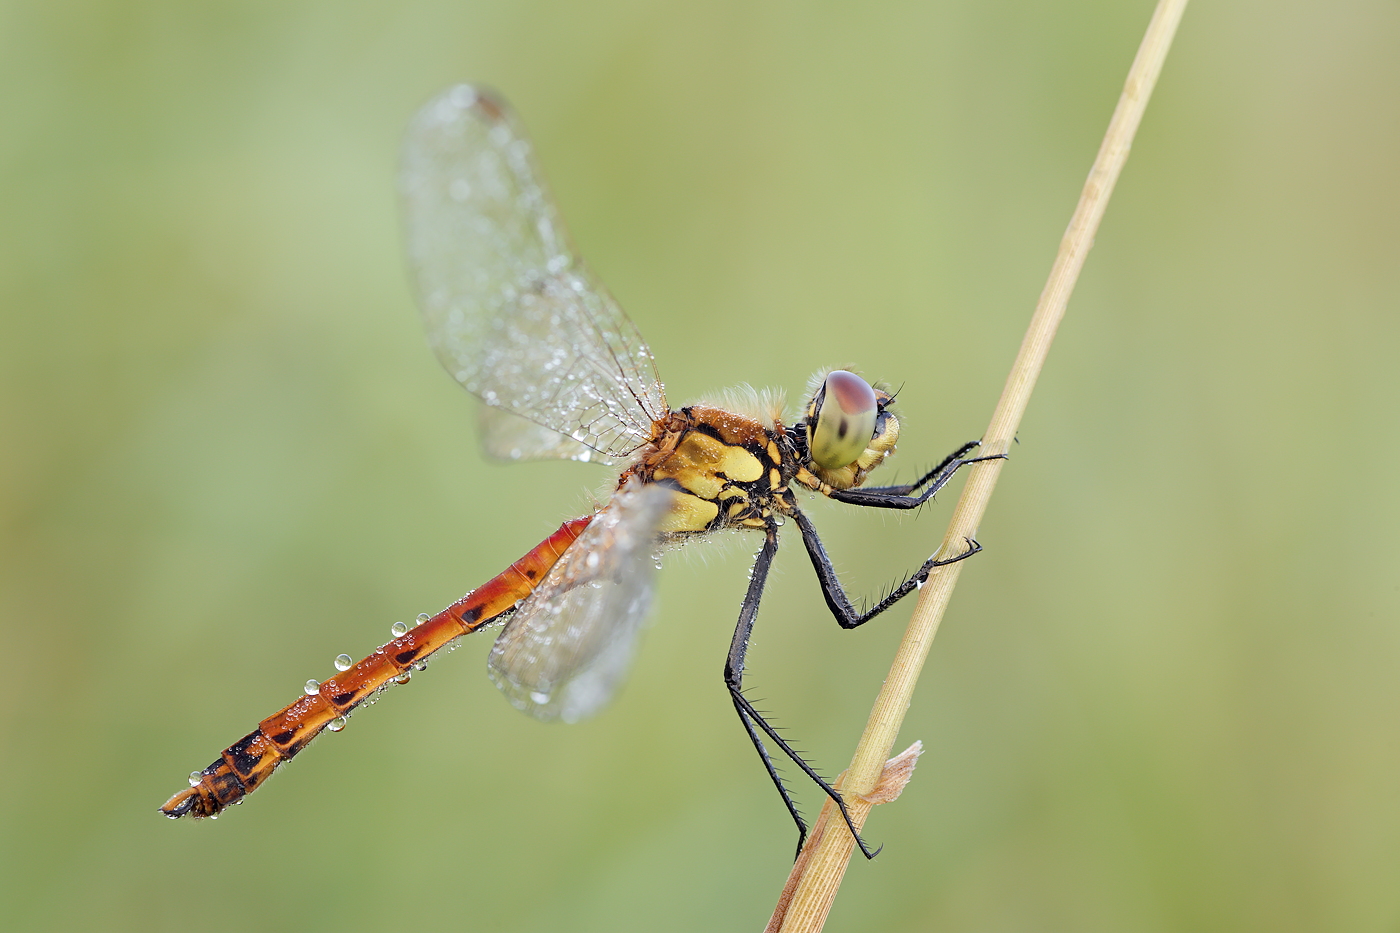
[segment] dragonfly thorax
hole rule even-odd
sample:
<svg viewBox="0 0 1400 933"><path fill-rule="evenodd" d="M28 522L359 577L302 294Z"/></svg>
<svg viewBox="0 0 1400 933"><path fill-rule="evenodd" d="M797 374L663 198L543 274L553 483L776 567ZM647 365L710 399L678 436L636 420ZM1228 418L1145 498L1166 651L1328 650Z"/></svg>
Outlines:
<svg viewBox="0 0 1400 933"><path fill-rule="evenodd" d="M783 513L791 499L788 485L802 465L788 432L777 422L771 427L749 417L716 407L697 405L678 410L659 423L656 437L633 466L623 474L622 483L631 476L672 489L676 495L670 512L660 529L664 534L679 535L699 533L726 527L766 527L775 513Z"/></svg>

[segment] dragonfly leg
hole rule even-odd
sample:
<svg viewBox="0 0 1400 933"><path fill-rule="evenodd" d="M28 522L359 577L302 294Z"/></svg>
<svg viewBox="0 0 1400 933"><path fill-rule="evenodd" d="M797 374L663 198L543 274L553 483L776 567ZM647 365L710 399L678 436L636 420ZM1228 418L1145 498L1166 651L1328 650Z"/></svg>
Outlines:
<svg viewBox="0 0 1400 933"><path fill-rule="evenodd" d="M788 743L743 694L742 680L746 655L763 590L778 546L777 528L771 525L766 529L764 543L756 557L747 591L725 665L724 678L736 711L768 774L799 830L798 854L806 838L808 826L780 775L764 741L765 735L812 780L836 804L861 851L868 858L873 858L880 851L870 849L858 832L848 812L841 794L816 772L806 760Z"/></svg>
<svg viewBox="0 0 1400 933"><path fill-rule="evenodd" d="M940 560L934 555L922 564L915 572L868 610L860 612L855 609L844 590L830 559L811 520L801 510L793 509L791 513L799 528L828 606L839 625L846 629L855 628L872 619L921 586L933 569L963 560L979 552L983 548L974 539L967 539L967 549L952 557Z"/></svg>
<svg viewBox="0 0 1400 933"><path fill-rule="evenodd" d="M964 444L943 460L940 464L913 483L904 485L835 490L828 494L832 500L868 507L903 509L916 508L930 499L949 482L959 469L969 464L995 459L1006 459L1005 455L992 455L968 458L964 456L979 446L981 441L972 441Z"/></svg>

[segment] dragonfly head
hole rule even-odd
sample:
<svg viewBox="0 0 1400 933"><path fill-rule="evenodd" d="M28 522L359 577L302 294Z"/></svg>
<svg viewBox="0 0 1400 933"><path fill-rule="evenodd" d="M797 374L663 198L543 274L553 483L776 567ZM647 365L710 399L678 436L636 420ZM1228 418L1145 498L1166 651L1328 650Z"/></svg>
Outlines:
<svg viewBox="0 0 1400 933"><path fill-rule="evenodd" d="M838 489L854 488L895 449L899 431L899 420L889 409L893 399L888 393L873 387L858 375L844 370L833 370L820 379L805 410L804 427L809 469L825 482Z"/></svg>

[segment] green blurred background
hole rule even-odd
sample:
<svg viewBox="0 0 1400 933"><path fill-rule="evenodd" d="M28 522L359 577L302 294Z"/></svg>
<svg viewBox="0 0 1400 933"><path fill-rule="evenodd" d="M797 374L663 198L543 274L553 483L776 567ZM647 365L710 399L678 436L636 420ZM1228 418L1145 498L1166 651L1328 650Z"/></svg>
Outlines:
<svg viewBox="0 0 1400 933"><path fill-rule="evenodd" d="M845 363L899 386L907 433L893 468L905 477L983 430L1152 7L1145 2L834 4L87 2L0 5L0 382L5 673L0 685L0 925L13 930L753 930L762 927L789 865L794 833L728 705L718 676L755 541L739 537L672 558L634 677L603 716L575 727L544 726L511 710L483 675L486 640L474 641L307 753L254 799L216 824L169 824L155 808L224 747L329 671L336 652L362 655L387 638L389 623L440 608L517 557L605 482L595 466L488 464L477 451L473 406L427 352L406 285L394 197L397 144L413 109L445 85L466 78L496 85L524 116L578 245L651 341L674 403L740 381L800 390L811 370ZM829 930L1395 930L1400 922L1400 590L1396 479L1400 273L1400 7L1391 0L1285 3L1194 4L1188 15L986 521L900 740L929 748L908 792L869 821L881 858L852 866ZM908 612L846 634L826 614L800 546L788 540L761 618L750 668L753 692L828 773L844 767ZM950 497L916 517L874 516L819 502L810 508L853 589L873 591L928 554L950 512Z"/></svg>

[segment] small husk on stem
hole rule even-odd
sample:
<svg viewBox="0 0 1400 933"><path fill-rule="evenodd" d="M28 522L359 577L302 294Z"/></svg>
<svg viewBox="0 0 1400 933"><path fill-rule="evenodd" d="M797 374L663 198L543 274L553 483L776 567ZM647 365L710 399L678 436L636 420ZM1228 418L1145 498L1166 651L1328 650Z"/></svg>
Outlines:
<svg viewBox="0 0 1400 933"><path fill-rule="evenodd" d="M1007 454L1112 192L1186 6L1186 0L1159 0L1077 205L983 441L982 454ZM849 768L839 783L854 825L861 827L875 802L884 802L876 789L887 767L886 760L911 701L912 692L965 561L936 568L925 582L888 676L878 696ZM790 875L766 931L809 933L822 929L854 847L854 840L841 822L833 822L834 804L827 800ZM973 464L939 552L944 558L961 552L974 537L1005 461L998 459Z"/></svg>

